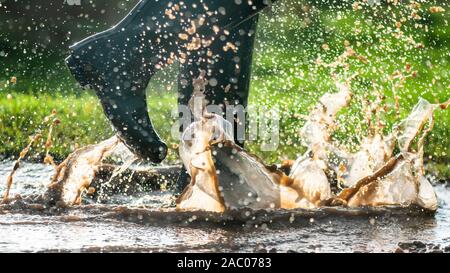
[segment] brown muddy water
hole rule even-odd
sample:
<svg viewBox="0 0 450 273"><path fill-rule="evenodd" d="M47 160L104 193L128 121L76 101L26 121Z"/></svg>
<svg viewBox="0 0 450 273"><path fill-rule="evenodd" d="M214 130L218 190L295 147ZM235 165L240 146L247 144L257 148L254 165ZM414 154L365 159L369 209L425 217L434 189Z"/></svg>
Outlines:
<svg viewBox="0 0 450 273"><path fill-rule="evenodd" d="M348 209L326 208L310 211L301 210L285 211L234 211L223 215L203 212L174 212L172 192L140 192L132 196L116 195L111 197L107 204L88 204L62 209L50 209L43 206L30 206L18 200L9 205L0 207L0 252L186 252L209 252L213 251L228 252L291 252L392 252L407 248L413 251L448 251L450 243L450 188L445 182L434 185L439 201L439 208L434 216L426 213L419 209L395 208L361 209ZM54 171L52 167L41 164L23 163L16 175L11 195L31 196L43 193ZM13 161L0 162L0 191L3 191L6 178L12 167Z"/></svg>

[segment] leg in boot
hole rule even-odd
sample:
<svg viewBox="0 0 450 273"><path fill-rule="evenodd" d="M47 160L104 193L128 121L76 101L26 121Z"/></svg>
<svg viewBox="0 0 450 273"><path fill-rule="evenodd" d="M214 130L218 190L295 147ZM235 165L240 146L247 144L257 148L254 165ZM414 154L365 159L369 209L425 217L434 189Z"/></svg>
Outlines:
<svg viewBox="0 0 450 273"><path fill-rule="evenodd" d="M226 118L226 110L234 107L238 110L244 110L247 106L250 84L252 57L253 48L256 32L257 16L255 16L230 31L229 35L220 37L208 48L203 51L195 52L196 54L180 67L179 84L179 97L178 101L179 105L187 105L193 92L193 80L199 75L202 70L206 71L209 82L205 93L208 104L221 106L224 118ZM234 121L229 120L234 124L234 134L235 142L243 147L244 143L245 124L245 120L238 121L239 115L234 115ZM176 192L181 193L185 186L189 183L190 179L184 167L183 167L177 181ZM241 112L241 120L243 114L245 118L245 112ZM227 47L231 42L232 48ZM189 122L183 122L180 124L186 124ZM181 119L186 117L180 116Z"/></svg>

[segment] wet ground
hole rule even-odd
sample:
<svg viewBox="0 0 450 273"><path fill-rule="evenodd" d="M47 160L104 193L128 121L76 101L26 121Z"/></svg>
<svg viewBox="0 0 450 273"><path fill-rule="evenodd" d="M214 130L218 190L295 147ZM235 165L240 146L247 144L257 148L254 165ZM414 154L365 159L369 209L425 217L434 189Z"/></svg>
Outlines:
<svg viewBox="0 0 450 273"><path fill-rule="evenodd" d="M145 252L185 251L206 252L214 251L231 252L275 251L280 252L397 252L450 251L450 187L441 183L435 185L440 204L436 215L431 215L417 209L402 209L392 208L372 210L361 209L351 210L326 208L312 212L299 210L291 211L258 212L240 211L222 215L211 213L189 212L184 213L176 212L170 207L173 201L171 192L140 193L134 196L114 196L108 204L94 204L55 210L41 205L35 206L26 205L24 201L17 201L0 209L0 252L87 252L110 251ZM19 193L23 196L39 194L43 192L53 172L52 168L41 164L23 163L15 177L11 196ZM12 166L12 161L0 162L0 192L4 187L4 182Z"/></svg>

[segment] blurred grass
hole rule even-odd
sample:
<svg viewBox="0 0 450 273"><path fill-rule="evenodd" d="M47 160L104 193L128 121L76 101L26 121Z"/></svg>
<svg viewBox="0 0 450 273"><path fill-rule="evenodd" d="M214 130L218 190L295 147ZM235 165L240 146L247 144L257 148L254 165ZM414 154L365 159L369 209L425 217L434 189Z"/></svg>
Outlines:
<svg viewBox="0 0 450 273"><path fill-rule="evenodd" d="M28 143L31 136L37 133L42 133L43 137L38 144L34 146L32 153L35 159L43 158L45 151L45 144L49 123L44 121L45 117L51 114L54 109L57 113L56 117L62 122L53 130L53 145L51 153L56 159L61 160L76 148L101 141L113 135L113 130L106 118L96 96L89 92L78 96L72 95L53 95L45 93L37 95L16 93L0 97L0 144L0 155L7 157L16 157ZM174 96L162 93L157 97L148 102L154 124L158 131L169 144L172 149L176 143L170 136L170 129L175 119L171 119L172 106L176 106ZM176 161L176 150L170 149L167 161Z"/></svg>
<svg viewBox="0 0 450 273"><path fill-rule="evenodd" d="M363 107L361 102L365 99L375 99L377 93L384 94L388 110L384 117L387 124L386 131L390 130L393 124L405 117L421 97L433 103L444 102L450 98L450 57L449 53L450 41L450 27L448 21L450 10L448 3L430 1L417 9L413 9L409 4L371 6L359 4L360 9L354 9L351 4L359 1L342 1L348 4L331 8L310 6L306 7L307 12L298 13L292 12L295 1L288 1L283 5L278 5L274 13L286 13L284 17L273 17L260 23L259 38L265 43L258 43L254 64L254 70L250 103L254 105L271 105L283 110L280 127L282 144L276 153L258 151L258 142L250 147L268 160L274 162L284 157L294 158L302 149L298 147L298 131L305 121L298 118L306 114L325 92L335 91L335 81L331 75L341 81L357 73L358 77L353 81L352 91L355 95L354 102L349 109L345 109L339 119L340 127L333 137L348 146L357 147L358 142L367 132L367 126L362 120ZM448 169L450 146L450 111L436 111L435 127L427 139L425 152L429 160L442 163ZM351 58L345 62L347 67L326 68L322 65L317 65L317 60L327 64L333 62L346 50L344 44L348 45L359 55L363 56L365 61L355 58ZM395 73L408 74L407 67L416 72L414 77L408 78L402 83L392 77ZM399 96L400 116L395 117L393 85L398 85L395 89L395 95ZM444 6L445 13L431 13L430 8L437 3ZM410 19L414 12L419 15L418 19ZM305 6L296 8L305 11Z"/></svg>
<svg viewBox="0 0 450 273"><path fill-rule="evenodd" d="M257 37L258 41L255 50L250 100L250 105L279 109L281 117L280 126L280 145L276 151L268 152L261 151L260 141L248 142L247 149L262 157L268 162L277 162L281 159L295 158L304 151L297 133L305 121L299 117L306 114L324 93L335 91L333 76L339 80L344 80L355 73L359 75L352 84L352 90L355 94L355 102L339 116L340 129L333 135L335 139L350 147L356 147L359 141L367 132L367 126L362 120L362 100L374 99L379 92L385 96L388 110L385 116L387 132L399 118L395 117L393 85L400 82L391 76L397 73L406 74L417 70L415 77L408 78L394 90L399 97L400 107L400 119L406 116L421 96L431 102L443 102L450 98L450 27L448 22L450 11L448 4L444 3L445 13L430 13L433 0L416 10L407 5L370 6L361 4L361 9L354 9L351 4L356 1L344 1L345 5L330 7L312 4L308 5L300 4L293 0L285 0L261 16ZM112 131L104 116L95 96L89 92L80 92L76 95L68 94L56 83L49 83L47 90L26 93L16 92L13 86L0 82L0 106L0 155L15 156L26 145L29 136L37 130L42 130L41 120L55 108L62 122L55 131L53 154L62 159L76 147L97 142L110 136ZM172 70L153 79L150 88L149 110L152 120L162 137L170 146L168 162L175 162L177 158L176 147L177 141L169 136L174 119L170 113L176 108L176 71ZM450 147L450 110L436 112L435 128L426 140L426 159L442 164L436 168L440 174L449 177ZM317 59L324 63L331 63L346 50L345 44L365 59L351 58L345 61L346 66L331 68L318 64ZM420 14L420 19L410 19L412 12ZM35 153L42 156L43 150L41 146ZM7 99L7 94L12 94L12 99Z"/></svg>
<svg viewBox="0 0 450 273"><path fill-rule="evenodd" d="M0 154L8 156L18 155L19 151L25 147L29 141L29 137L39 132L43 133L43 137L34 152L35 156L41 156L44 152L44 144L48 128L48 124L44 123L44 118L52 113L53 109L57 111L57 117L62 122L55 128L53 136L54 146L51 153L61 160L71 151L78 147L93 143L98 140L106 139L111 133L110 127L98 103L94 97L88 94L84 94L80 96L71 95L47 94L41 94L37 96L30 94L13 93L8 96L4 95L0 97L0 143Z"/></svg>

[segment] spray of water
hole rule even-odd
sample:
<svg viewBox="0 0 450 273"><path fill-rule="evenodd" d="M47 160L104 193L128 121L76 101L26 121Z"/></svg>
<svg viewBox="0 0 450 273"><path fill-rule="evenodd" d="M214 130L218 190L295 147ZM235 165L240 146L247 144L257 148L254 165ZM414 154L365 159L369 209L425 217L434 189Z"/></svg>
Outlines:
<svg viewBox="0 0 450 273"><path fill-rule="evenodd" d="M9 195L13 182L14 175L19 168L21 162L26 156L29 152L33 145L37 143L41 139L42 135L41 133L36 133L35 135L31 136L28 145L19 153L19 157L15 162L12 170L10 174L8 175L6 183L6 188L3 195L2 203L7 203L10 199ZM49 124L48 127L47 139L45 145L46 152L44 160L45 163L55 165L53 158L50 154L50 150L52 146L52 136L53 128L61 122L56 117L57 113L54 109L51 114L45 117L42 124Z"/></svg>
<svg viewBox="0 0 450 273"><path fill-rule="evenodd" d="M348 107L352 96L350 89L351 78L345 83L336 82L337 93L327 93L320 98L319 102L309 115L305 124L300 132L300 137L308 150L291 165L289 176L275 168L268 167L258 158L250 154L235 144L230 134L231 124L219 116L203 112L202 118L187 128L183 135L180 150L180 155L192 178L191 182L177 201L177 208L184 210L205 210L222 212L227 209L244 208L264 209L282 208L286 209L299 208L315 208L326 205L343 205L351 207L391 205L417 205L434 212L437 208L437 200L432 185L425 177L423 162L424 138L432 130L434 112L438 109L447 109L449 102L432 104L421 98L407 118L399 123L390 134L384 135L382 129L384 125L378 117L378 113L382 107L382 100L368 101L369 115L375 115L377 122L369 125L369 133L363 140L359 151L352 153L340 148L332 141L331 134L337 127L336 116L341 109ZM331 185L337 182L342 189L333 194ZM396 143L400 152L393 156ZM412 147L416 140L416 149Z"/></svg>
<svg viewBox="0 0 450 273"><path fill-rule="evenodd" d="M55 175L54 175L45 195L48 202L55 204L66 205L72 205L81 204L81 196L84 191L91 191L95 189L89 188L90 184L94 178L102 160L113 153L115 148L121 143L119 139L114 136L95 145L91 145L78 149L67 157L61 164L57 166Z"/></svg>

